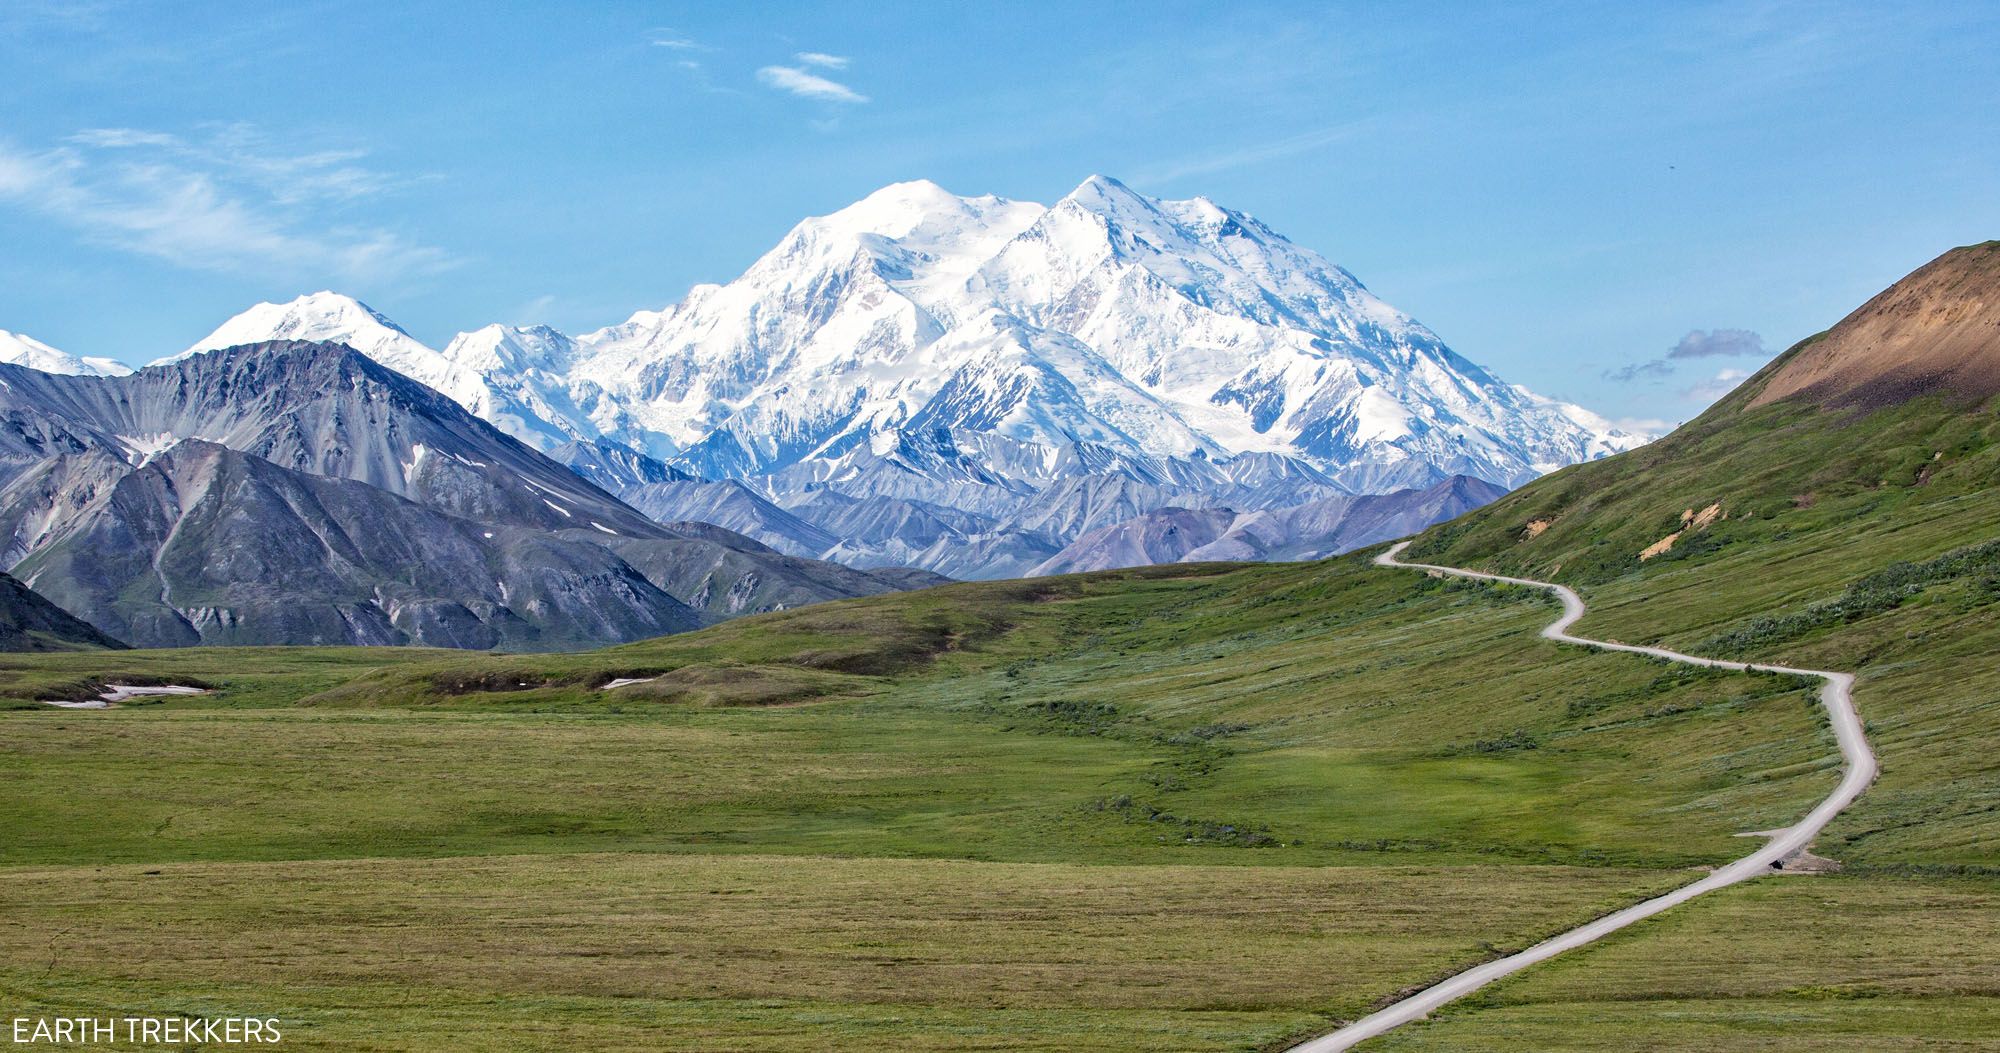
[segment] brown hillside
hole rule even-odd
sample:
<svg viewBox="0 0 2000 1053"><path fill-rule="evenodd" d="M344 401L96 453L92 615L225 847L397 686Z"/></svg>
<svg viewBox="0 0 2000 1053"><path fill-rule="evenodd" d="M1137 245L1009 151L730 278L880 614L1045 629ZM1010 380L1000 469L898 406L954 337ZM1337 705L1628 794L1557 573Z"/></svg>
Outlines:
<svg viewBox="0 0 2000 1053"><path fill-rule="evenodd" d="M1942 395L1955 401L1976 402L2000 393L2000 240L1950 250L1867 302L1821 336L1801 344L1772 364L1749 405L1753 407L1780 401L1806 402L1826 407L1880 407L1927 395Z"/></svg>

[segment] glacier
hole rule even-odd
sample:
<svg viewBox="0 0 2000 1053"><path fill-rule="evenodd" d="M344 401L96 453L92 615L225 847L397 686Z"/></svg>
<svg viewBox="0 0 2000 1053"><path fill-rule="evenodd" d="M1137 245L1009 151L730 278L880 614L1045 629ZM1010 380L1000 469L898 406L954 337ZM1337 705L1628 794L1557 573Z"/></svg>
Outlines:
<svg viewBox="0 0 2000 1053"><path fill-rule="evenodd" d="M1202 198L1163 201L1094 175L1053 205L953 193L927 180L892 184L837 212L803 220L733 282L695 286L681 301L575 337L544 326L483 326L433 350L360 301L330 291L250 308L174 357L269 339L336 340L431 387L533 448L571 453L595 473L622 464L655 516L675 519L673 504L738 520L721 524L784 547L840 538L830 551L791 551L872 566L912 564L962 576L995 576L1034 569L1083 533L1168 506L1263 510L1343 496L1423 489L1463 476L1511 488L1555 469L1646 442L1586 410L1507 383L1453 351L1432 331L1371 293L1352 274L1247 215ZM828 527L833 521L882 527L854 533Z"/></svg>

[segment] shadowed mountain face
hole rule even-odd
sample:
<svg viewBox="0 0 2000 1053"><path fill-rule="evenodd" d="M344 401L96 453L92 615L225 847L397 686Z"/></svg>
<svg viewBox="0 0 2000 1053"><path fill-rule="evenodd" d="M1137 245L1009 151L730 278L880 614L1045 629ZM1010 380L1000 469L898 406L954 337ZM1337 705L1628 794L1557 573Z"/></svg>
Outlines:
<svg viewBox="0 0 2000 1053"><path fill-rule="evenodd" d="M1063 473L1037 482L1031 475L1010 476L1019 448L990 438L974 449L961 449L950 436L936 436L930 449L906 442L902 454L954 462L952 472L915 473L880 459L859 475L766 495L744 480L633 483L620 474L606 475L626 502L660 520L690 519L718 524L791 554L880 569L907 566L965 579L1031 576L1186 560L1291 560L1320 558L1389 537L1405 535L1489 501L1503 489L1462 475L1427 488L1356 496L1301 461L1267 454L1243 455L1228 465L1155 463L1122 459L1088 447L1072 447ZM569 446L577 472L598 479L601 444ZM995 505L994 494L1007 493L1008 501Z"/></svg>
<svg viewBox="0 0 2000 1053"><path fill-rule="evenodd" d="M481 519L557 528L583 524L577 516L626 521L639 530L643 521L613 497L461 409L449 399L340 345L277 341L191 357L124 377L73 377L8 369L0 407L39 428L39 433L129 461L141 460L183 439L204 439L297 472L355 480L438 509ZM0 459L31 458L38 452L31 435L0 434Z"/></svg>
<svg viewBox="0 0 2000 1053"><path fill-rule="evenodd" d="M781 551L817 556L836 548L839 538L776 506L735 479L714 482L679 480L646 484L623 490L623 498L637 509L664 521L685 520L716 524L745 535Z"/></svg>
<svg viewBox="0 0 2000 1053"><path fill-rule="evenodd" d="M480 522L429 508L365 483L294 472L214 443L194 439L182 441L117 481L109 494L18 567L62 603L126 637L153 645L286 643L305 644L424 644L473 648L567 646L595 640L626 640L696 628L704 620L599 543L533 528Z"/></svg>
<svg viewBox="0 0 2000 1053"><path fill-rule="evenodd" d="M0 522L8 559L29 583L117 635L146 646L209 643L418 643L460 647L555 648L614 642L687 629L721 617L892 590L906 583L831 564L786 557L736 533L702 524L659 524L423 386L339 345L288 340L193 356L123 377L57 376L0 364Z"/></svg>
<svg viewBox="0 0 2000 1053"><path fill-rule="evenodd" d="M1458 476L1426 489L1365 496L1341 495L1286 508L1240 513L1225 508L1191 509L1168 507L1087 533L1031 571L1037 575L1091 571L1171 562L1305 560L1336 555L1409 534L1490 503L1506 491L1482 480Z"/></svg>
<svg viewBox="0 0 2000 1053"><path fill-rule="evenodd" d="M122 649L126 646L47 600L11 575L0 573L0 651L51 651L108 648Z"/></svg>
<svg viewBox="0 0 2000 1053"><path fill-rule="evenodd" d="M610 492L620 494L629 488L648 484L679 481L700 481L698 476L618 444L601 440L588 441L572 440L549 450L549 456L592 483Z"/></svg>

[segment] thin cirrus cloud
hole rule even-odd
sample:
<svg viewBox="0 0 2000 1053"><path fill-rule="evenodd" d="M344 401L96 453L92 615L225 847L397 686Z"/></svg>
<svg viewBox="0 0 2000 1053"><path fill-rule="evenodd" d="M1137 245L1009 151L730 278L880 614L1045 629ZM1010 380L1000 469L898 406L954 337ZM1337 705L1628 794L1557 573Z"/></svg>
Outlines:
<svg viewBox="0 0 2000 1053"><path fill-rule="evenodd" d="M846 70L852 63L849 57L820 51L796 51L791 65L769 64L755 71L757 80L765 86L800 98L846 105L864 104L870 101L869 97L828 76L825 72ZM650 44L687 55L675 64L706 91L723 91L708 80L708 70L692 57L692 53L716 51L713 47L669 29L652 30Z"/></svg>
<svg viewBox="0 0 2000 1053"><path fill-rule="evenodd" d="M1186 158L1139 172L1136 178L1143 182L1167 182L1255 165L1303 154L1355 138L1375 127L1377 122L1365 119L1300 133L1271 141L1240 146Z"/></svg>
<svg viewBox="0 0 2000 1053"><path fill-rule="evenodd" d="M729 95L741 94L736 89L719 86L711 76L709 69L697 55L718 51L716 47L668 29L652 30L648 41L652 46L667 49L678 56L673 63L694 86L705 93Z"/></svg>
<svg viewBox="0 0 2000 1053"><path fill-rule="evenodd" d="M652 46L682 51L709 51L714 49L691 38L675 33L670 30L660 30L654 32L649 41Z"/></svg>
<svg viewBox="0 0 2000 1053"><path fill-rule="evenodd" d="M757 71L758 80L769 87L803 98L843 104L859 104L868 102L869 98L846 85L811 72L802 66L782 66L774 65L761 68Z"/></svg>
<svg viewBox="0 0 2000 1053"><path fill-rule="evenodd" d="M386 280L442 271L457 262L442 249L415 243L391 231L331 221L327 209L384 193L410 181L358 165L359 150L292 152L275 149L250 126L226 125L207 128L194 137L130 128L86 129L51 148L35 150L0 141L0 203L44 215L77 231L83 239L192 269L239 272L270 269L359 281Z"/></svg>

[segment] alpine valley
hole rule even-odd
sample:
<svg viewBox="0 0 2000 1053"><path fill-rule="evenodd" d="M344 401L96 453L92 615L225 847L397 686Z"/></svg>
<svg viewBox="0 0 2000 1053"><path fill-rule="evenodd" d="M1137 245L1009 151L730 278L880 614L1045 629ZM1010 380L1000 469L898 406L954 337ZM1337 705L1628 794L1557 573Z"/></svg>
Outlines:
<svg viewBox="0 0 2000 1053"><path fill-rule="evenodd" d="M1368 292L1351 274L1245 215L1204 200L1158 201L1094 175L1053 206L952 194L927 181L893 184L834 214L804 220L733 283L697 286L679 304L575 337L546 327L484 326L433 349L361 301L329 291L249 308L188 348L135 373L115 361L78 359L26 337L0 333L0 517L8 566L31 587L115 637L141 646L204 643L410 643L487 648L572 647L679 631L732 615L963 578L999 578L1187 560L1319 558L1447 521L1547 472L1642 444L1586 410L1504 383Z"/></svg>

